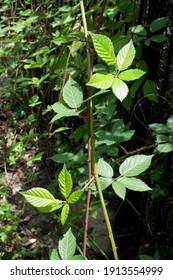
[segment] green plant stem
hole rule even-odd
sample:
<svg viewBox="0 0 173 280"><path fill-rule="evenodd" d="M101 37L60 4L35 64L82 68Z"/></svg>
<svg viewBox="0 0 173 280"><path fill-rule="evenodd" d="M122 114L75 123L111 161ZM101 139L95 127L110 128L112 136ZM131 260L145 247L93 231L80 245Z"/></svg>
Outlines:
<svg viewBox="0 0 173 280"><path fill-rule="evenodd" d="M84 228L83 247L83 254L86 258L87 237L88 227L89 212L90 200L91 194L91 190L89 189L87 193L86 205L85 209ZM85 38L86 42L86 47L87 61L87 65L88 79L90 75L90 56L89 51L88 36L88 32L85 14L85 10L83 1L80 1L81 12L82 14L82 18L84 29ZM92 173L91 160L92 162L91 155L91 140L90 125L89 121L88 122L88 153L87 157L88 163L88 182L90 182L92 178ZM87 105L87 121L88 119L89 120L90 114L90 104L91 90L88 90L88 94L87 94L89 99Z"/></svg>
<svg viewBox="0 0 173 280"><path fill-rule="evenodd" d="M92 153L92 161L94 169L94 174L96 185L98 191L99 197L101 204L104 217L111 244L114 257L115 261L116 260L120 259L118 258L117 247L115 242L113 233L109 217L106 207L103 195L99 178L98 174L98 170L97 166L95 149L94 132L93 113L93 108L91 108L90 125L91 129L92 141L91 145Z"/></svg>
<svg viewBox="0 0 173 280"><path fill-rule="evenodd" d="M93 106L92 99L90 98L92 94L90 88L88 91L89 102L88 100L88 166L89 170L88 175L88 180L91 180L93 172L95 179L98 192L106 224L111 244L114 257L115 260L118 260L117 248L115 242L111 225L110 221L106 207L102 191L98 175L96 159L95 146L94 135L93 110ZM91 63L89 51L88 36L88 32L85 14L84 4L82 0L80 2L84 30L86 42L87 52L88 77L90 78L92 74ZM84 239L83 252L84 256L86 255L86 251L87 229L88 225L89 205L90 201L91 191L89 190L87 198L86 214L85 219ZM94 62L94 53L92 56L92 62Z"/></svg>

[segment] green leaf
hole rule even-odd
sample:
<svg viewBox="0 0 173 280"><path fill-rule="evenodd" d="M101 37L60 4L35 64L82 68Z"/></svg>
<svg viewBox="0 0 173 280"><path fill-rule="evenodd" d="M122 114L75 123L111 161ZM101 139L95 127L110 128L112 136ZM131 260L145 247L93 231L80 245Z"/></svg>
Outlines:
<svg viewBox="0 0 173 280"><path fill-rule="evenodd" d="M159 143L164 143L169 142L169 136L162 134L157 134L156 138L156 142Z"/></svg>
<svg viewBox="0 0 173 280"><path fill-rule="evenodd" d="M66 106L59 102L57 102L55 103L51 106L53 110L54 111L58 114L56 115L55 115L51 121L51 122L55 122L55 121L64 117L77 116L78 116L80 112L78 110L78 112L74 109L70 109L66 107Z"/></svg>
<svg viewBox="0 0 173 280"><path fill-rule="evenodd" d="M114 47L111 41L107 36L95 34L90 33L94 44L94 47L98 55L102 60L106 62L106 64L110 66L115 64L116 58L114 51Z"/></svg>
<svg viewBox="0 0 173 280"><path fill-rule="evenodd" d="M159 144L157 147L158 151L163 153L167 153L173 151L173 143L166 143L162 144Z"/></svg>
<svg viewBox="0 0 173 280"><path fill-rule="evenodd" d="M77 190L72 193L71 194L68 198L67 201L69 204L72 204L78 201L83 193L83 191L81 190Z"/></svg>
<svg viewBox="0 0 173 280"><path fill-rule="evenodd" d="M106 144L108 146L115 144L116 141L115 140L113 135L111 135L113 134L107 131L101 130L99 132L98 130L95 134L98 139L97 141L96 139L96 144Z"/></svg>
<svg viewBox="0 0 173 280"><path fill-rule="evenodd" d="M60 256L62 260L71 260L73 258L76 248L76 240L71 230L71 228L69 228L69 230L64 234L62 239L59 242L58 247Z"/></svg>
<svg viewBox="0 0 173 280"><path fill-rule="evenodd" d="M114 191L117 195L118 196L122 199L124 200L125 198L126 193L126 189L124 185L120 182L118 181L116 181L112 183L112 187Z"/></svg>
<svg viewBox="0 0 173 280"><path fill-rule="evenodd" d="M157 123L152 123L154 124L150 124L149 127L153 130L155 131L153 132L162 133L169 133L170 131L168 127L166 126L168 125Z"/></svg>
<svg viewBox="0 0 173 280"><path fill-rule="evenodd" d="M64 164L63 168L60 173L58 177L58 181L60 190L62 194L65 198L68 198L69 194L70 195L72 188L72 181L71 176L67 169L66 170L66 165Z"/></svg>
<svg viewBox="0 0 173 280"><path fill-rule="evenodd" d="M63 43L68 43L74 41L76 39L75 36L59 36L59 37L51 41L53 42L53 43L59 46Z"/></svg>
<svg viewBox="0 0 173 280"><path fill-rule="evenodd" d="M56 154L51 157L50 157L53 161L57 163L63 163L61 164L66 163L67 163L72 160L75 155L72 153L65 152L61 154Z"/></svg>
<svg viewBox="0 0 173 280"><path fill-rule="evenodd" d="M118 179L117 182L121 183L124 187L130 190L135 191L143 192L144 191L148 191L152 189L148 187L142 180L135 178L131 177L131 178L126 177L122 177Z"/></svg>
<svg viewBox="0 0 173 280"><path fill-rule="evenodd" d="M166 41L168 39L167 36L166 36L162 34L157 34L152 36L151 35L150 40L157 43L161 43Z"/></svg>
<svg viewBox="0 0 173 280"><path fill-rule="evenodd" d="M117 62L116 60L117 69L120 71L122 71L128 68L132 63L134 59L135 55L135 48L134 48L132 40L122 48L119 52L117 56Z"/></svg>
<svg viewBox="0 0 173 280"><path fill-rule="evenodd" d="M90 80L87 84L88 86L92 86L96 88L103 89L107 89L111 87L114 79L113 76L114 75L108 74L99 74L97 73L92 76Z"/></svg>
<svg viewBox="0 0 173 280"><path fill-rule="evenodd" d="M56 248L52 248L54 249L50 249L49 254L50 261L51 260L60 260L60 257Z"/></svg>
<svg viewBox="0 0 173 280"><path fill-rule="evenodd" d="M139 259L141 260L145 260L143 261L148 260L153 260L153 257L152 257L148 255L139 255Z"/></svg>
<svg viewBox="0 0 173 280"><path fill-rule="evenodd" d="M124 81L131 81L136 80L143 76L146 72L143 71L139 69L131 69L120 73L118 77L120 79Z"/></svg>
<svg viewBox="0 0 173 280"><path fill-rule="evenodd" d="M129 90L126 84L121 80L117 78L115 78L113 82L112 87L113 92L118 99L122 102L125 98L127 95Z"/></svg>
<svg viewBox="0 0 173 280"><path fill-rule="evenodd" d="M68 216L70 209L69 204L65 204L62 209L61 212L61 224L64 225L68 217Z"/></svg>
<svg viewBox="0 0 173 280"><path fill-rule="evenodd" d="M144 85L143 90L144 96L148 98L148 100L153 101L158 103L158 98L157 83L151 80L146 80L145 84Z"/></svg>
<svg viewBox="0 0 173 280"><path fill-rule="evenodd" d="M149 156L143 155L135 155L128 158L120 165L119 170L119 171L121 175L129 177L136 176L143 172L150 166L153 155Z"/></svg>
<svg viewBox="0 0 173 280"><path fill-rule="evenodd" d="M171 115L168 119L166 124L168 128L170 131L171 132L173 132L173 115Z"/></svg>
<svg viewBox="0 0 173 280"><path fill-rule="evenodd" d="M158 18L153 21L150 26L150 30L151 32L155 32L161 29L165 26L166 26L166 25L168 21L168 17L160 17L162 18Z"/></svg>
<svg viewBox="0 0 173 280"><path fill-rule="evenodd" d="M117 119L115 122L115 124L113 125L111 133L113 134L116 141L117 142L119 143L130 140L133 135L134 135L135 131L136 130L129 130L129 126L128 125L124 125L123 121L121 119Z"/></svg>
<svg viewBox="0 0 173 280"><path fill-rule="evenodd" d="M131 32L141 36L146 36L147 34L147 30L141 25L135 25L137 26L133 26L131 29Z"/></svg>
<svg viewBox="0 0 173 280"><path fill-rule="evenodd" d="M104 190L112 184L113 180L111 177L99 177L99 179L101 186L102 192Z"/></svg>
<svg viewBox="0 0 173 280"><path fill-rule="evenodd" d="M114 173L112 167L105 161L103 159L99 159L98 164L98 174L104 177L108 177L112 178Z"/></svg>
<svg viewBox="0 0 173 280"><path fill-rule="evenodd" d="M86 260L84 256L80 255L75 255L70 259L73 260Z"/></svg>
<svg viewBox="0 0 173 280"><path fill-rule="evenodd" d="M20 192L30 204L38 209L39 211L44 212L46 213L54 211L62 207L62 201L55 199L53 195L47 190L43 188L33 188L25 192Z"/></svg>
<svg viewBox="0 0 173 280"><path fill-rule="evenodd" d="M75 82L70 76L67 82L64 87L63 92L63 98L66 103L70 108L75 109L79 108L80 107L82 102L83 102L83 95L82 91L79 86L77 82Z"/></svg>

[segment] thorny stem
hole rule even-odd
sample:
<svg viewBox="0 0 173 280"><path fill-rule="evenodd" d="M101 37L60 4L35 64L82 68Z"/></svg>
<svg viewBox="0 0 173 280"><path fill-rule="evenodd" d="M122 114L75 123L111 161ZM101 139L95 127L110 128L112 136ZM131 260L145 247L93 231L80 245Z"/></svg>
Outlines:
<svg viewBox="0 0 173 280"><path fill-rule="evenodd" d="M118 260L117 248L115 242L109 217L107 211L102 191L98 175L96 157L95 149L94 136L93 112L93 107L92 98L90 98L92 94L91 92L91 88L89 88L88 91L88 117L88 180L89 182L92 178L92 173L94 176L95 180L100 200L108 232L111 244L114 257L115 260ZM92 56L90 60L88 38L88 32L85 14L85 12L83 0L81 0L80 3L83 23L86 42L87 52L88 75L88 79L92 76L92 72L94 60L94 51L92 52ZM86 256L86 250L87 234L88 224L89 208L90 202L91 190L89 190L87 196L86 207L86 211L84 225L84 238L83 251L83 255Z"/></svg>

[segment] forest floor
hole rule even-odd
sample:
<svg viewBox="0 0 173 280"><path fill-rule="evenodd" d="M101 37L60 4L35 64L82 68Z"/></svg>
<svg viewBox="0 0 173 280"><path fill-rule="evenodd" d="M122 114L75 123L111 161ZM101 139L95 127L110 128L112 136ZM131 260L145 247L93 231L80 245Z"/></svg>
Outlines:
<svg viewBox="0 0 173 280"><path fill-rule="evenodd" d="M13 118L13 112L9 110L10 106L7 99L3 97L0 97L0 189L5 185L8 189L6 195L0 198L0 204L2 205L5 201L10 204L10 208L14 213L19 222L15 235L16 240L10 243L10 241L3 243L0 238L0 242L1 252L3 247L3 249L6 255L14 250L18 243L24 247L31 251L35 248L40 248L36 251L38 255L33 256L36 258L48 258L48 252L47 248L55 247L57 243L57 235L56 237L57 229L57 221L54 219L52 214L42 214L27 203L25 201L20 192L30 188L28 187L44 186L49 183L50 178L49 177L45 166L40 166L35 162L30 165L27 165L27 158L31 157L33 153L32 148L27 150L16 162L15 164L10 165L8 161L10 148L15 142L18 136L25 128L25 122L24 118L19 121ZM8 221L0 221L0 234L8 225ZM35 175L38 171L40 174L34 181L28 182L29 174ZM42 169L40 173L40 168Z"/></svg>

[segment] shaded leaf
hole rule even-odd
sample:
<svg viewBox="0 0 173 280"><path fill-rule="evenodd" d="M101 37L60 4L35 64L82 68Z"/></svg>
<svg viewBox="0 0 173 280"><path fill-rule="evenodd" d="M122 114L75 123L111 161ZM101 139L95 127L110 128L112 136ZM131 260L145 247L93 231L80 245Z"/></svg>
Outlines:
<svg viewBox="0 0 173 280"><path fill-rule="evenodd" d="M152 36L151 35L150 40L157 43L161 43L166 41L168 39L167 36L166 36L162 34L157 34Z"/></svg>
<svg viewBox="0 0 173 280"><path fill-rule="evenodd" d="M163 153L167 153L173 151L173 143L166 143L162 144L159 144L157 147L158 151Z"/></svg>
<svg viewBox="0 0 173 280"><path fill-rule="evenodd" d="M60 260L60 257L56 248L52 248L54 249L50 249L49 254L50 261L51 260Z"/></svg>
<svg viewBox="0 0 173 280"><path fill-rule="evenodd" d="M113 173L114 173L112 168L107 162L102 159L99 159L98 164L98 174L104 177L108 177L112 178L113 177Z"/></svg>
<svg viewBox="0 0 173 280"><path fill-rule="evenodd" d="M126 188L121 182L117 181L116 181L112 183L112 187L117 196L118 196L122 199L124 200L125 198L126 192Z"/></svg>
<svg viewBox="0 0 173 280"><path fill-rule="evenodd" d="M70 108L75 109L79 108L80 107L82 102L83 102L83 95L82 91L77 82L75 82L70 76L67 82L64 87L63 92L63 98L66 103Z"/></svg>
<svg viewBox="0 0 173 280"><path fill-rule="evenodd" d="M62 239L59 242L58 247L60 256L62 260L71 260L73 258L76 248L76 240L71 230L71 228L69 228L69 230L64 234Z"/></svg>
<svg viewBox="0 0 173 280"><path fill-rule="evenodd" d="M143 90L144 96L148 98L148 100L153 101L158 103L158 98L157 83L153 82L155 81L150 80L146 80L146 81L144 85Z"/></svg>
<svg viewBox="0 0 173 280"><path fill-rule="evenodd" d="M81 255L75 255L70 259L73 260L85 260L85 257Z"/></svg>
<svg viewBox="0 0 173 280"><path fill-rule="evenodd" d="M166 124L168 128L170 131L171 132L173 132L173 115L171 115L168 119Z"/></svg>
<svg viewBox="0 0 173 280"><path fill-rule="evenodd" d="M59 102L54 103L52 106L51 106L53 110L57 113L52 119L51 122L55 122L55 121L64 117L77 116L78 116L80 112L78 112L74 109L70 109L63 104Z"/></svg>
<svg viewBox="0 0 173 280"><path fill-rule="evenodd" d="M151 32L155 32L161 29L165 26L166 26L166 25L168 21L168 17L162 17L155 19L151 24L150 26L150 30Z"/></svg>
<svg viewBox="0 0 173 280"><path fill-rule="evenodd" d="M102 192L104 190L112 184L113 180L111 177L100 177L99 179L101 186Z"/></svg>
<svg viewBox="0 0 173 280"><path fill-rule="evenodd" d="M137 26L133 26L131 29L131 32L141 36L146 36L147 34L147 30L141 25L135 25Z"/></svg>
<svg viewBox="0 0 173 280"><path fill-rule="evenodd" d="M169 133L170 131L168 127L166 126L168 125L157 123L152 123L154 124L150 124L149 127L153 130L155 131L153 132L162 133Z"/></svg>

